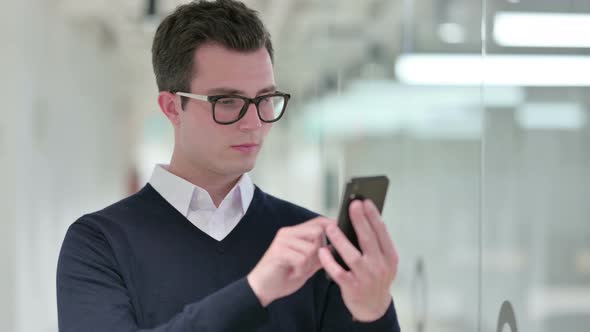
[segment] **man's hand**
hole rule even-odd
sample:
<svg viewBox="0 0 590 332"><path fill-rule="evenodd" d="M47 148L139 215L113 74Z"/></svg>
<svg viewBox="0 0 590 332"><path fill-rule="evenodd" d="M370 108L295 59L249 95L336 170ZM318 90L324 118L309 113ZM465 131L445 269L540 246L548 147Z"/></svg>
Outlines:
<svg viewBox="0 0 590 332"><path fill-rule="evenodd" d="M364 322L369 322L377 320L385 314L391 303L390 287L397 273L398 256L378 210L370 200L361 201L357 200L350 204L349 211L352 223L358 238L362 253L349 241L341 230L334 224L326 227L326 233L331 243L349 267L350 271L344 270L335 260L328 248L321 248L318 253L322 265L327 272L340 287L343 301L356 320Z"/></svg>
<svg viewBox="0 0 590 332"><path fill-rule="evenodd" d="M336 221L321 217L317 217L299 225L281 228L278 232L270 246L262 258L246 278L264 308L275 300L293 293L303 286L306 281L322 267L318 258L318 250L323 245L322 235L327 226L336 225Z"/></svg>

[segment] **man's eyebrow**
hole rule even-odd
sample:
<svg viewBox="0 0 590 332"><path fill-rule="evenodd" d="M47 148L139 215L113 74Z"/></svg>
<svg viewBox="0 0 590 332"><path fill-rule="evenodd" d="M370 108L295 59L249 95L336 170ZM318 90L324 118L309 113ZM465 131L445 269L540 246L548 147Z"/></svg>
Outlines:
<svg viewBox="0 0 590 332"><path fill-rule="evenodd" d="M272 85L268 87L261 90L257 93L257 95L265 93L275 92L277 88L276 87L275 85Z"/></svg>
<svg viewBox="0 0 590 332"><path fill-rule="evenodd" d="M207 95L219 95L223 94L234 95L241 95L243 96L247 94L244 91L233 88L223 87L217 87L219 88L214 88L207 91ZM275 92L276 88L275 84L265 88L258 91L257 95L259 95L264 93Z"/></svg>
<svg viewBox="0 0 590 332"><path fill-rule="evenodd" d="M207 91L207 95L227 94L239 94L237 95L243 94L243 91L231 88L223 87L217 87L219 88L214 88Z"/></svg>

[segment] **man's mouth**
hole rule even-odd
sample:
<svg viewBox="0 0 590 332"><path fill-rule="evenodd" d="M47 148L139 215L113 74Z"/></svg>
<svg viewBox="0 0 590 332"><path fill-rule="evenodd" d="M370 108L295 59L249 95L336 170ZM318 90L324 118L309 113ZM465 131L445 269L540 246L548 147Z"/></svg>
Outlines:
<svg viewBox="0 0 590 332"><path fill-rule="evenodd" d="M243 153L251 153L255 152L259 149L260 145L256 143L242 143L244 144L232 145L232 149L239 151Z"/></svg>

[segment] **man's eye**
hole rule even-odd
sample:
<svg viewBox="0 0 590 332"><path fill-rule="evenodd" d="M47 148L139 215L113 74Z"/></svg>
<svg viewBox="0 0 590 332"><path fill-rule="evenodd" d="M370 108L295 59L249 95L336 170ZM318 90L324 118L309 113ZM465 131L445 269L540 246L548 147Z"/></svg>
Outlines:
<svg viewBox="0 0 590 332"><path fill-rule="evenodd" d="M225 105L232 105L237 103L235 99L221 99L223 100L219 100L218 103Z"/></svg>

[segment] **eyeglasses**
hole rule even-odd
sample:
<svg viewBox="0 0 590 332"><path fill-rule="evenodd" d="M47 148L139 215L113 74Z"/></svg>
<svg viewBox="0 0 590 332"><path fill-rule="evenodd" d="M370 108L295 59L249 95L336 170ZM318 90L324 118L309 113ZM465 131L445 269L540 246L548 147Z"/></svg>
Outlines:
<svg viewBox="0 0 590 332"><path fill-rule="evenodd" d="M194 94L182 92L175 92L180 96L198 100L207 101L212 104L212 112L214 121L219 124L228 125L239 121L246 113L250 105L253 104L256 106L258 116L262 122L269 123L278 121L283 115L290 98L290 94L279 92L263 95L254 98L250 98L238 95L217 95L211 96Z"/></svg>

